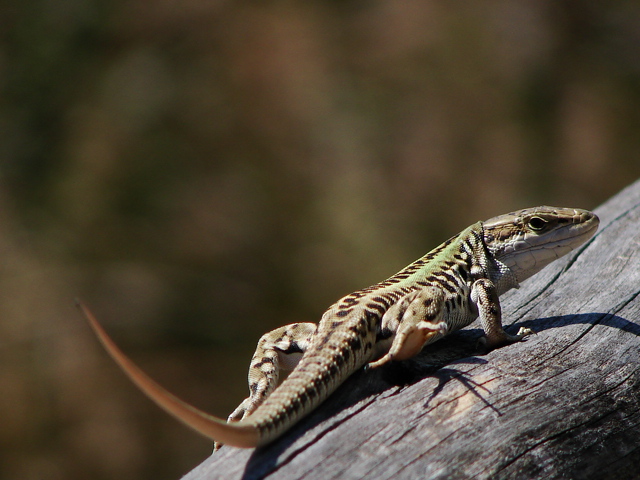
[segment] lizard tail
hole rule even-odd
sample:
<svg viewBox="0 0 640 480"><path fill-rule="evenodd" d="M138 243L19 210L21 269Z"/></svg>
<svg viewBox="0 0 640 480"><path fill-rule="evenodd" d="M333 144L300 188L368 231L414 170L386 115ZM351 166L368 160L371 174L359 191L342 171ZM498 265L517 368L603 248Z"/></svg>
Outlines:
<svg viewBox="0 0 640 480"><path fill-rule="evenodd" d="M88 308L77 300L77 305L86 318L100 341L109 354L125 373L150 399L167 412L185 424L206 437L217 442L243 448L253 448L259 444L260 436L257 426L238 423L228 423L224 420L208 414L192 406L173 395L157 383L147 375L125 355L108 335Z"/></svg>

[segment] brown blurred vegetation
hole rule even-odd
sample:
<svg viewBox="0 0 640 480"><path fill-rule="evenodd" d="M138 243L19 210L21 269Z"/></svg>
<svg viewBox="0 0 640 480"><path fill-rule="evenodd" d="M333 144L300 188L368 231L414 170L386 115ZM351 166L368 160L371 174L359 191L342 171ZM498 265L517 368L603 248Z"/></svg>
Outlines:
<svg viewBox="0 0 640 480"><path fill-rule="evenodd" d="M91 306L120 343L152 375L188 401L224 417L246 395L245 371L255 342L264 331L292 321L315 321L335 298L386 277L473 221L539 203L592 208L640 176L640 3L631 1L602 2L507 0L487 2L401 1L252 2L151 0L4 0L0 5L0 372L0 479L176 479L209 454L211 445L164 415L132 388L99 348L72 304L77 295Z"/></svg>

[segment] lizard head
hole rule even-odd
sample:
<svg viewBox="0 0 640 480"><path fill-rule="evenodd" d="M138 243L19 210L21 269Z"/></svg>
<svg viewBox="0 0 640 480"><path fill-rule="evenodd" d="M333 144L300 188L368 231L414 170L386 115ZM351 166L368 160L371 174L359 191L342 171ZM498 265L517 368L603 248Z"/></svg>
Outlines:
<svg viewBox="0 0 640 480"><path fill-rule="evenodd" d="M595 234L599 224L599 219L594 213L581 209L541 206L521 210L489 219L483 223L484 242L499 266L499 270L504 270L506 266L509 271L501 271L502 275L507 274L515 285L535 274L550 263L583 244Z"/></svg>

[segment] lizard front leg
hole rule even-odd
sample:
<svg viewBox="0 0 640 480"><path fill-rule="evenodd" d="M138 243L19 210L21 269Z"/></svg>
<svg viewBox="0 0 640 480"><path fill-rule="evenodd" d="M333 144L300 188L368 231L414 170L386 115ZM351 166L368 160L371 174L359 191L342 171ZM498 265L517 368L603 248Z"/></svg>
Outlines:
<svg viewBox="0 0 640 480"><path fill-rule="evenodd" d="M535 333L534 331L524 327L520 328L517 335L511 335L504 331L501 321L501 307L496 287L489 279L480 279L475 281L472 287L470 296L472 302L476 305L485 336L478 341L484 348L491 349L504 344L520 341L526 336Z"/></svg>
<svg viewBox="0 0 640 480"><path fill-rule="evenodd" d="M445 335L447 331L447 325L443 320L444 294L441 289L431 286L410 293L391 306L382 318L381 327L382 331L389 331L393 332L391 345L386 354L376 361L368 364L370 368L377 367L393 360L404 360L415 356L427 342L435 340L434 335Z"/></svg>

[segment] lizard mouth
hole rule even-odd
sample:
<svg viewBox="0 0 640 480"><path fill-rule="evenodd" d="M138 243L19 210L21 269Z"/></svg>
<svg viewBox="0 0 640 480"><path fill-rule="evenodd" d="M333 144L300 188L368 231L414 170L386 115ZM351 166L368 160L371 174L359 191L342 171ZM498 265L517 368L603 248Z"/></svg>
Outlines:
<svg viewBox="0 0 640 480"><path fill-rule="evenodd" d="M595 213L589 211L574 209L575 213L571 223L564 225L559 225L555 231L550 233L549 239L544 240L538 247L535 241L531 241L531 236L525 235L524 242L526 242L533 251L540 249L562 249L565 251L559 255L561 256L582 245L594 235L599 225L599 219Z"/></svg>

